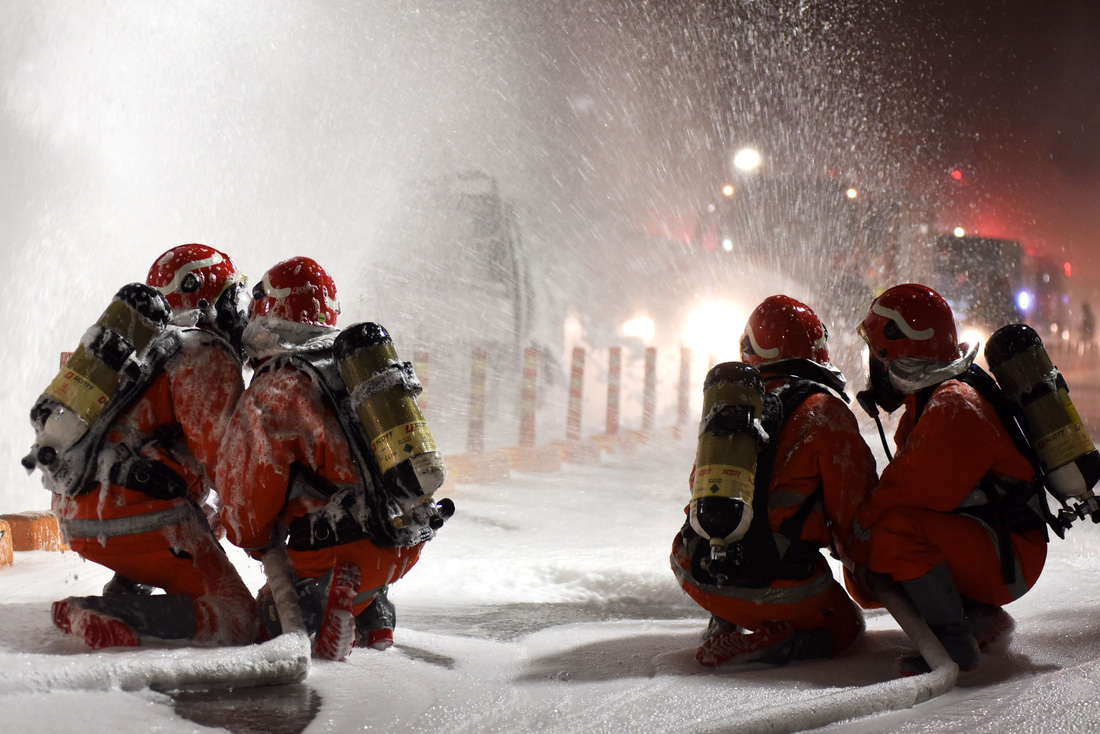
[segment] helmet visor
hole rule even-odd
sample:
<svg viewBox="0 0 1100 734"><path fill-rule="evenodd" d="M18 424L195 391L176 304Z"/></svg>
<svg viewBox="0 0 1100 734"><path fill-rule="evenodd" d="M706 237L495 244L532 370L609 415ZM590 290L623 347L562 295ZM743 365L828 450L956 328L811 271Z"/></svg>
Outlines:
<svg viewBox="0 0 1100 734"><path fill-rule="evenodd" d="M871 346L870 342L864 321L861 321L857 326L855 330L857 334L869 347Z"/></svg>

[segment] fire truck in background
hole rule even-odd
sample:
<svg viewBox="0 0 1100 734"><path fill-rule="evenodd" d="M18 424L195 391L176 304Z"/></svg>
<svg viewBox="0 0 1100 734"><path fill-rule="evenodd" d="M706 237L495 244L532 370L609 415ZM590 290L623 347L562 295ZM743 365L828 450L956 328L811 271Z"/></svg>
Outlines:
<svg viewBox="0 0 1100 734"><path fill-rule="evenodd" d="M862 344L854 332L877 288L906 279L915 279L927 269L931 217L922 203L901 189L865 189L839 176L802 177L757 175L725 187L700 217L693 244L712 255L711 278L733 273L732 284L736 289L738 275L748 262L758 267L771 282L767 287L776 293L786 278L796 285L790 295L811 304L829 330L830 356L852 380L858 380L863 370Z"/></svg>
<svg viewBox="0 0 1100 734"><path fill-rule="evenodd" d="M933 244L930 285L943 295L950 304L965 335L961 337L966 341L978 340L984 342L993 331L1008 323L1027 323L1037 330L1045 340L1069 338L1069 302L1066 272L1049 259L1028 251L1019 241L986 237L946 234L936 237Z"/></svg>
<svg viewBox="0 0 1100 734"><path fill-rule="evenodd" d="M925 282L947 298L968 338L984 342L993 331L1007 323L1028 323L1050 341L1053 336L1063 340L1071 337L1067 275L1062 266L1011 239L933 233L934 213L923 202L900 189L865 189L839 177L756 177L725 188L699 219L694 245L729 264L714 271L725 271L745 262L754 262L772 273L791 277L803 286L798 296L814 306L830 329L833 352L857 376L862 358L848 353L862 348L849 337L876 290L901 282Z"/></svg>

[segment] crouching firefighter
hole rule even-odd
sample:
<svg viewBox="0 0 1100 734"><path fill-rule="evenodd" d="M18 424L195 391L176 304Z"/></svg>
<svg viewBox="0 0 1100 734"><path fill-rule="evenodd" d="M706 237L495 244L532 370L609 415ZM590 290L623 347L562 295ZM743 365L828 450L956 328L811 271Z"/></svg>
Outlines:
<svg viewBox="0 0 1100 734"><path fill-rule="evenodd" d="M216 455L226 423L243 388L238 343L244 320L238 306L244 279L227 255L205 245L191 244L171 249L155 261L145 282L124 286L32 409L37 442L24 463L28 469L41 468L64 539L81 556L117 572L101 596L73 597L52 604L54 625L94 648L138 645L143 639L190 640L203 644L245 644L256 640L258 626L253 597L215 538L205 512L211 487L216 486ZM164 589L164 595L150 595L153 588Z"/></svg>
<svg viewBox="0 0 1100 734"><path fill-rule="evenodd" d="M995 380L973 363L979 345L959 344L952 309L934 290L917 283L892 287L874 300L858 331L870 349L870 385L857 398L876 420L879 406L891 412L904 405L895 435L896 453L882 472L880 483L857 514L856 533L849 549L851 557L871 570L895 580L963 672L975 669L981 652L1007 646L1015 622L1001 607L1019 598L1036 583L1045 563L1048 541L1045 499L1034 460ZM900 673L909 675L927 671L928 665L919 655L901 658Z"/></svg>
<svg viewBox="0 0 1100 734"><path fill-rule="evenodd" d="M398 361L388 334L376 324L357 324L342 331L336 328L338 310L336 286L328 274L312 259L297 256L273 266L255 287L244 344L255 373L228 426L220 454L219 471L224 471L223 521L229 540L256 556L285 538L288 560L317 658L344 660L355 643L383 649L392 643L394 612L385 591L416 564L423 546L453 512L451 501L432 498L444 478L444 466L414 398L421 388L408 363ZM260 592L260 616L269 635L282 630L268 589Z"/></svg>
<svg viewBox="0 0 1100 734"><path fill-rule="evenodd" d="M824 327L809 306L779 294L763 301L750 315L741 343L741 363L720 363L707 375L688 521L674 539L671 559L673 571L685 592L712 615L695 658L706 667L735 663L785 664L791 660L832 657L844 652L863 630L862 614L833 576L821 548L844 548L856 509L876 482L875 462L845 401L843 375L830 364Z"/></svg>

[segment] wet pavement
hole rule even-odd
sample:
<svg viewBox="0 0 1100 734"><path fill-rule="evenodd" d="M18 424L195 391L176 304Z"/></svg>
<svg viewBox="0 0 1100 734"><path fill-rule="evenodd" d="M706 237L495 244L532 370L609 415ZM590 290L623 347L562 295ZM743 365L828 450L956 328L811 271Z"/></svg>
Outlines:
<svg viewBox="0 0 1100 734"><path fill-rule="evenodd" d="M321 709L322 697L306 683L293 685L214 691L199 691L179 692L172 694L175 712L183 718L204 726L224 728L233 734L300 734L314 719Z"/></svg>

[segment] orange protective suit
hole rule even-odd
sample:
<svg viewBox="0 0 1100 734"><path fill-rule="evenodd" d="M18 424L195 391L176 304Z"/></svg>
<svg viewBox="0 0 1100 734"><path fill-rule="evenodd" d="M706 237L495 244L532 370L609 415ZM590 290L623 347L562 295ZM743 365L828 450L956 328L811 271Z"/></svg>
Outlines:
<svg viewBox="0 0 1100 734"><path fill-rule="evenodd" d="M195 620L194 640L209 644L244 644L254 641L258 627L254 599L213 535L201 508L211 486L217 486L214 468L223 430L243 388L240 364L227 347L197 329L182 332L183 346L135 403L111 425L100 453L100 481L89 491L74 497L54 495L53 508L70 547L85 558L105 566L135 582L159 587L169 594L186 594L192 598ZM128 449L171 470L186 483L186 496L163 500L104 480L103 459Z"/></svg>
<svg viewBox="0 0 1100 734"><path fill-rule="evenodd" d="M974 601L1000 606L1020 597L1036 583L1045 562L1047 543L1044 529L1009 533L1014 558L1006 560L1015 566L1015 583L1004 584L995 528L971 516L955 512L986 474L1028 481L1034 476L1031 465L1015 446L992 407L973 387L957 380L949 380L935 387L918 421L914 421L917 397L906 395L905 412L894 435L898 453L882 473L880 483L856 517L861 536L851 544L850 551L855 560L902 583L923 576L940 564L945 562L960 594Z"/></svg>
<svg viewBox="0 0 1100 734"><path fill-rule="evenodd" d="M225 477L221 487L223 524L231 542L254 553L269 546L279 525L285 527L306 514L324 511L330 500L320 494L289 492L292 464L300 463L334 484L359 484L360 476L337 418L324 402L320 390L305 373L286 365L266 371L260 371L243 395L226 431L219 466ZM289 564L296 578L320 578L341 561L353 562L360 568L361 584L352 611L357 616L372 602L378 590L404 575L416 563L422 547L379 547L366 538L319 549L301 550L287 549Z"/></svg>
<svg viewBox="0 0 1100 734"><path fill-rule="evenodd" d="M822 504L815 507L804 523L801 538L824 547L845 547L855 513L876 482L875 460L861 435L854 415L838 397L820 392L807 398L796 408L780 432L770 484L768 522L774 533L819 486L822 490ZM769 586L761 589L699 584L690 573L690 551L680 533L673 542L672 565L682 589L708 612L750 630L767 621L791 622L796 630L827 629L832 635L834 656L846 649L863 628L861 612L833 578L826 560L818 554L817 567L809 578L799 580L777 579ZM766 384L770 392L784 381L771 378Z"/></svg>

